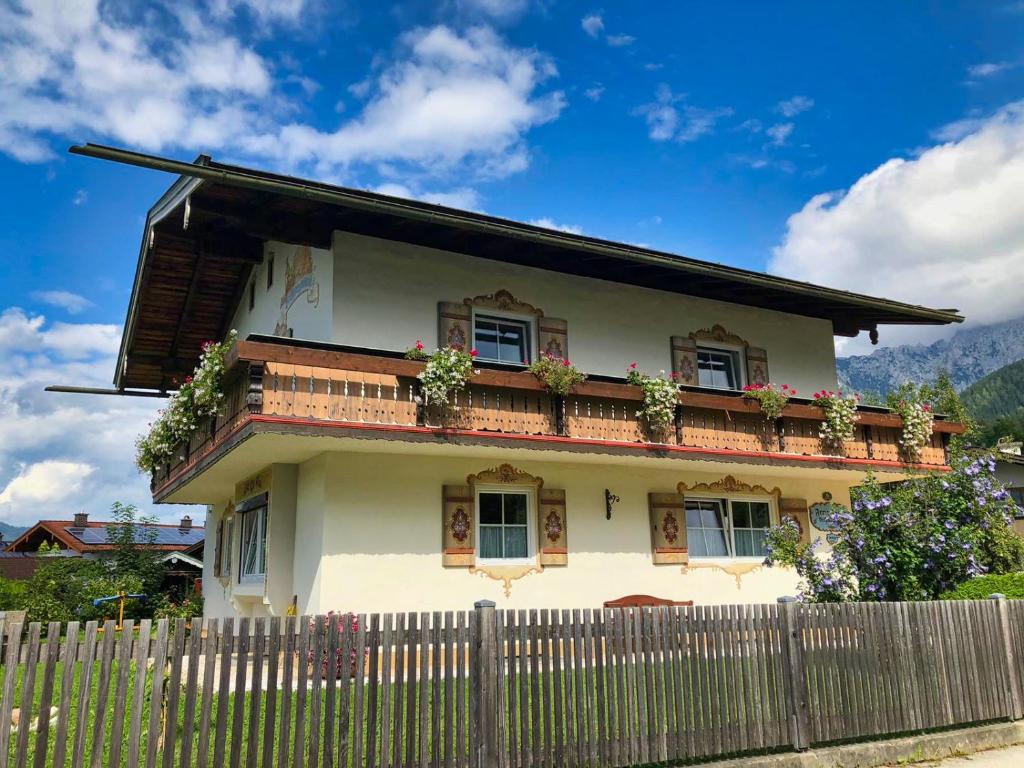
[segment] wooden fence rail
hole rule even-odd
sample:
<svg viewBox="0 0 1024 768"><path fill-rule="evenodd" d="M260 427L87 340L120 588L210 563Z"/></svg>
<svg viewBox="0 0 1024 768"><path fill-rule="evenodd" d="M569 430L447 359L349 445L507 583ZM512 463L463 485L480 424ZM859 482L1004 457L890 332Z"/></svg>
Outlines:
<svg viewBox="0 0 1024 768"><path fill-rule="evenodd" d="M1024 716L1024 601L986 601L835 605L746 605L667 608L503 611L481 602L472 611L275 618L127 621L123 630L97 622L0 627L0 768L130 766L373 768L540 768L628 766L775 751Z"/></svg>

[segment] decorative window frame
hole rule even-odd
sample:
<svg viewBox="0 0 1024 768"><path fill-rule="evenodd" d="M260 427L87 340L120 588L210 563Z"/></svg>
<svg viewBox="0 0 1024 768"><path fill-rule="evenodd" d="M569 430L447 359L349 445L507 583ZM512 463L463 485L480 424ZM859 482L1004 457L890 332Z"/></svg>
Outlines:
<svg viewBox="0 0 1024 768"><path fill-rule="evenodd" d="M476 553L476 564L483 567L535 565L539 562L539 543L537 539L537 516L539 491L543 487L544 479L519 470L507 462L498 466L466 477L467 483L473 492L474 506L474 526ZM481 511L480 492L525 492L527 499L527 548L528 554L527 558L494 559L480 557L480 515Z"/></svg>
<svg viewBox="0 0 1024 768"><path fill-rule="evenodd" d="M688 336L694 342L696 353L702 348L733 353L738 367L736 373L738 381L736 389L741 390L743 386L750 381L750 373L747 369L747 355L750 344L743 338L729 331L723 325L715 324L710 327L691 332ZM693 373L699 385L699 368Z"/></svg>
<svg viewBox="0 0 1024 768"><path fill-rule="evenodd" d="M529 343L529 364L536 360L540 352L540 321L544 316L543 310L520 300L506 289L500 289L493 294L465 298L463 302L470 310L471 314L470 326L471 346L475 344L476 336L476 322L477 314L513 320L526 323L528 327ZM518 365L523 365L519 360Z"/></svg>
<svg viewBox="0 0 1024 768"><path fill-rule="evenodd" d="M780 502L782 491L778 486L770 489L758 484L748 484L738 480L733 475L727 475L720 480L709 483L699 483L691 485L681 481L677 486L677 491L685 500L704 501L726 501L729 516L728 525L729 535L733 537L731 501L752 501L767 502L769 507L769 526L778 525L780 518ZM701 564L736 563L760 563L765 559L760 556L694 556L691 550L689 558ZM732 543L735 550L735 538Z"/></svg>

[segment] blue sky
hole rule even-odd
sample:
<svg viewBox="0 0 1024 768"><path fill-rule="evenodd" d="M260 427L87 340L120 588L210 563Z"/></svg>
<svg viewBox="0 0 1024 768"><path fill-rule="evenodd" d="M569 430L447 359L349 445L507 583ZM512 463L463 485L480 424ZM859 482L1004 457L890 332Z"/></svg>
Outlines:
<svg viewBox="0 0 1024 768"><path fill-rule="evenodd" d="M9 361L0 384L0 519L35 519L40 506L86 503L99 513L115 498L142 502L146 484L130 470L131 438L152 405L39 395L45 382L108 384L129 294L145 210L172 180L168 176L66 155L68 144L93 140L186 159L204 151L225 160L435 201L924 304L961 307L974 322L995 322L1019 314L1019 301L1001 289L1006 275L1024 273L1024 2L902 3L559 3L542 0L459 0L402 4L263 0L156 3L0 3L0 175L8 192L0 212L0 355ZM935 339L935 334L882 329L882 343ZM866 351L861 339L840 351Z"/></svg>

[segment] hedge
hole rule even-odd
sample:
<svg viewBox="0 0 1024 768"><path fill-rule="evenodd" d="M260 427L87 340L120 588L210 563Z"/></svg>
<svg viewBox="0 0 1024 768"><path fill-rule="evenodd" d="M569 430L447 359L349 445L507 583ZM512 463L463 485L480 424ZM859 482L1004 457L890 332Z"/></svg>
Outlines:
<svg viewBox="0 0 1024 768"><path fill-rule="evenodd" d="M1009 599L1024 599L1024 572L1006 574L990 575L975 577L964 583L954 590L942 594L940 599L955 600L984 599L993 594L998 593L1003 594Z"/></svg>

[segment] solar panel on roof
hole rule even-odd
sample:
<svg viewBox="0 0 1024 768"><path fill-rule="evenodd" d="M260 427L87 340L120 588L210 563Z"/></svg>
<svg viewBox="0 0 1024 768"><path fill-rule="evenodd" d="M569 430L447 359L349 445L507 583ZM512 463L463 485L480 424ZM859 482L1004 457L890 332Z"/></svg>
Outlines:
<svg viewBox="0 0 1024 768"><path fill-rule="evenodd" d="M151 540L149 531L156 531L151 541L158 546L190 546L204 539L204 529L192 528L185 530L178 528L160 528L140 527L140 538L145 541ZM92 527L81 529L66 529L69 533L84 544L89 545L103 545L111 543L106 527Z"/></svg>

